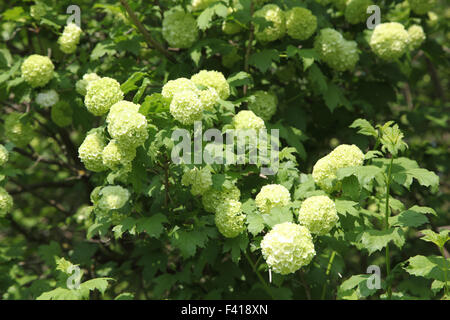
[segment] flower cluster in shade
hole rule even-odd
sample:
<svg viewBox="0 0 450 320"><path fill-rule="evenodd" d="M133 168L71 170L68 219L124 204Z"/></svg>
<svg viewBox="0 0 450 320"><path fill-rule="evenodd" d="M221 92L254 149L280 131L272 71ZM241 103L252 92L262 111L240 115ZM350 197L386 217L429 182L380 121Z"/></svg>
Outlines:
<svg viewBox="0 0 450 320"><path fill-rule="evenodd" d="M356 41L345 40L342 34L335 30L330 28L326 28L321 30L315 40L314 45L315 50L319 53L320 59L324 62L331 68L338 71L353 70L359 59L359 54Z"/></svg>
<svg viewBox="0 0 450 320"><path fill-rule="evenodd" d="M277 207L290 205L291 197L289 191L286 187L278 184L270 184L262 187L260 191L257 195L255 199L256 205L261 213L265 214L269 214L272 208Z"/></svg>
<svg viewBox="0 0 450 320"><path fill-rule="evenodd" d="M212 185L212 177L210 169L207 167L203 167L201 170L196 167L192 169L185 172L182 177L181 183L185 186L191 186L191 194L195 196L199 195L203 195Z"/></svg>
<svg viewBox="0 0 450 320"><path fill-rule="evenodd" d="M190 48L194 44L198 37L198 31L197 22L193 16L193 15L189 13L182 10L174 9L176 10L165 11L162 23L162 33L163 37L171 47L180 48Z"/></svg>
<svg viewBox="0 0 450 320"><path fill-rule="evenodd" d="M37 95L35 100L37 104L43 107L50 107L56 104L59 100L59 96L58 94L55 90L51 89L40 93L38 94Z"/></svg>
<svg viewBox="0 0 450 320"><path fill-rule="evenodd" d="M4 216L8 213L11 212L13 205L13 199L11 195L2 187L0 187L0 217ZM9 157L9 153L7 149L1 144L0 145L0 167L4 166L8 161Z"/></svg>
<svg viewBox="0 0 450 320"><path fill-rule="evenodd" d="M241 208L241 204L238 200L230 199L225 199L221 204L220 202L216 209L215 218L215 223L220 233L224 236L228 238L233 238L245 231L245 219L246 217Z"/></svg>
<svg viewBox="0 0 450 320"><path fill-rule="evenodd" d="M355 145L350 145L342 144L337 147L330 153L317 161L313 168L312 176L316 184L322 189L328 192L332 192L339 188L339 184L332 184L336 178L337 169L348 167L361 166L364 160L364 155L360 149Z"/></svg>
<svg viewBox="0 0 450 320"><path fill-rule="evenodd" d="M112 105L122 100L124 95L117 80L108 77L104 77L97 80L88 81L84 102L89 112L96 116L107 114Z"/></svg>
<svg viewBox="0 0 450 320"><path fill-rule="evenodd" d="M12 112L6 116L4 124L4 131L5 137L16 145L20 147L24 147L29 144L35 135L34 130L29 118L18 112Z"/></svg>
<svg viewBox="0 0 450 320"><path fill-rule="evenodd" d="M123 187L116 185L118 186L107 186L102 188L99 192L99 199L97 203L98 208L105 211L116 210L121 209L128 202L130 195L129 191Z"/></svg>
<svg viewBox="0 0 450 320"><path fill-rule="evenodd" d="M253 111L255 115L261 118L265 121L269 121L276 112L277 108L278 100L274 94L260 90L252 94L253 98L249 101L248 106L249 110Z"/></svg>
<svg viewBox="0 0 450 320"><path fill-rule="evenodd" d="M298 219L300 224L308 228L309 231L313 234L319 235L323 235L328 234L338 221L338 217L335 204L328 196L313 196L308 198L303 202L299 211Z"/></svg>

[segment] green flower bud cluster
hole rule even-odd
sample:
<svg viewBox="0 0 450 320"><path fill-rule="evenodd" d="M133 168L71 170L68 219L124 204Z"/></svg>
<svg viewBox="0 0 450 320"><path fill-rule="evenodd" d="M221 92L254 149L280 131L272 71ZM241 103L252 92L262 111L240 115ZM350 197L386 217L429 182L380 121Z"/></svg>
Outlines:
<svg viewBox="0 0 450 320"><path fill-rule="evenodd" d="M373 32L369 43L372 50L376 55L385 60L390 61L400 58L407 51L409 44L409 35L402 24L395 22L390 22L388 23L383 23L376 26Z"/></svg>
<svg viewBox="0 0 450 320"><path fill-rule="evenodd" d="M185 12L181 10L172 10L166 12L163 19L162 26L162 33L163 37L168 43L171 47L182 48L190 48L194 44L198 37L198 31L197 22L193 16L189 13Z"/></svg>
<svg viewBox="0 0 450 320"><path fill-rule="evenodd" d="M276 273L286 275L295 272L302 267L308 265L316 254L311 234L307 228L290 222L286 222L275 225L271 231L265 235L261 243L262 254L270 268Z"/></svg>
<svg viewBox="0 0 450 320"><path fill-rule="evenodd" d="M175 119L183 124L187 125L191 125L196 121L201 121L203 114L203 105L196 91L186 90L176 93L173 97L170 106L170 112Z"/></svg>
<svg viewBox="0 0 450 320"><path fill-rule="evenodd" d="M87 73L89 74L84 74L82 79L78 80L76 83L76 90L80 95L85 96L87 91L86 89L88 84L92 81L101 79L102 78L95 73Z"/></svg>
<svg viewBox="0 0 450 320"><path fill-rule="evenodd" d="M314 46L317 52L319 53L321 60L328 64L330 68L340 71L353 70L359 59L359 55L356 41L348 41L336 30L330 28L326 28L321 30L315 41Z"/></svg>
<svg viewBox="0 0 450 320"><path fill-rule="evenodd" d="M412 11L417 14L419 15L423 15L427 13L432 10L435 6L436 4L436 0L408 0L409 5Z"/></svg>
<svg viewBox="0 0 450 320"><path fill-rule="evenodd" d="M295 7L285 13L286 19L286 31L289 36L294 39L302 40L306 40L312 36L316 30L317 26L317 18L313 15L311 11L305 8L299 7Z"/></svg>
<svg viewBox="0 0 450 320"><path fill-rule="evenodd" d="M220 233L227 238L232 238L236 237L245 230L245 220L246 216L243 213L241 207L241 202L232 199L228 199L223 202L219 204L216 210L215 217L215 223Z"/></svg>
<svg viewBox="0 0 450 320"><path fill-rule="evenodd" d="M280 39L285 35L286 29L286 21L284 12L275 4L267 4L262 8L258 10L254 13L254 18L262 18L271 23L271 25L264 28L260 24L256 24L255 29L255 36L258 41L265 43L274 41Z"/></svg>
<svg viewBox="0 0 450 320"><path fill-rule="evenodd" d="M299 211L298 221L302 225L308 228L308 229L312 234L323 235L328 234L335 225L339 219L337 213L335 203L327 196L313 196L308 198L303 202Z"/></svg>
<svg viewBox="0 0 450 320"><path fill-rule="evenodd" d="M217 2L219 0L193 0L191 1L192 11L198 11L203 10L210 6L213 3Z"/></svg>
<svg viewBox="0 0 450 320"><path fill-rule="evenodd" d="M9 154L8 150L3 146L5 145L0 144L0 166L2 166L6 163L7 163L9 158Z"/></svg>
<svg viewBox="0 0 450 320"><path fill-rule="evenodd" d="M57 92L55 90L51 89L44 92L42 92L37 95L35 100L37 104L43 107L48 107L52 106L58 102L59 100L59 96Z"/></svg>
<svg viewBox="0 0 450 320"><path fill-rule="evenodd" d="M23 118L23 114L16 112L11 112L5 119L4 128L4 132L7 139L8 139L16 145L20 147L24 147L30 143L34 136L34 131L32 125L28 119Z"/></svg>
<svg viewBox="0 0 450 320"><path fill-rule="evenodd" d="M244 130L247 129L252 129L257 130L264 129L265 125L264 120L257 116L251 111L247 110L242 110L237 113L233 118L232 123L234 128L239 130L240 129Z"/></svg>
<svg viewBox="0 0 450 320"><path fill-rule="evenodd" d="M129 200L130 194L128 190L120 186L107 186L102 188L99 192L99 196L100 196L99 200L97 204L99 209L106 211L115 210L121 209Z"/></svg>
<svg viewBox="0 0 450 320"><path fill-rule="evenodd" d="M257 207L261 213L265 214L269 214L272 208L277 207L286 206L290 204L291 198L289 191L286 187L278 184L270 184L262 187L260 191L255 198L255 202Z"/></svg>
<svg viewBox="0 0 450 320"><path fill-rule="evenodd" d="M269 121L276 112L277 108L278 100L276 96L268 92L262 91L257 91L252 94L254 98L248 104L248 108L265 121Z"/></svg>
<svg viewBox="0 0 450 320"><path fill-rule="evenodd" d="M97 116L107 114L112 105L122 100L124 96L119 83L114 79L108 77L104 77L97 80L89 81L86 90L85 100L84 101L88 111Z"/></svg>
<svg viewBox="0 0 450 320"><path fill-rule="evenodd" d="M59 38L58 41L61 51L67 54L70 54L76 51L76 48L79 42L82 31L75 23L71 23L67 25L66 25L62 34Z"/></svg>
<svg viewBox="0 0 450 320"><path fill-rule="evenodd" d="M51 117L52 121L60 127L64 127L69 126L72 122L73 110L69 104L65 101L61 101L51 107Z"/></svg>
<svg viewBox="0 0 450 320"><path fill-rule="evenodd" d="M372 0L348 0L345 10L345 17L348 22L352 24L356 24L365 22L366 21L368 17L367 8L372 5L374 4Z"/></svg>
<svg viewBox="0 0 450 320"><path fill-rule="evenodd" d="M112 170L116 170L120 165L126 166L131 164L134 159L136 155L136 150L134 147L119 143L117 140L113 139L109 141L109 142L103 150L102 155L103 164L107 167Z"/></svg>
<svg viewBox="0 0 450 320"><path fill-rule="evenodd" d="M54 70L54 66L52 62L48 57L35 54L33 54L24 61L21 66L21 74L24 79L30 86L34 88L41 87L45 86L53 77Z"/></svg>
<svg viewBox="0 0 450 320"><path fill-rule="evenodd" d="M9 193L2 187L0 187L0 217L3 216L4 216L12 210L13 204L13 199Z"/></svg>
<svg viewBox="0 0 450 320"><path fill-rule="evenodd" d="M218 190L211 188L205 192L202 196L202 202L204 209L208 212L215 213L218 206L226 201L230 200L234 200L239 201L241 194L239 189L235 186L229 187L222 186L222 190Z"/></svg>
<svg viewBox="0 0 450 320"><path fill-rule="evenodd" d="M199 169L195 167L195 168L185 172L182 177L181 183L185 186L191 186L191 194L195 196L199 195L203 195L212 185L212 177L210 169L206 167Z"/></svg>
<svg viewBox="0 0 450 320"><path fill-rule="evenodd" d="M340 186L333 186L332 184L336 177L337 170L345 167L362 166L364 159L364 155L356 145L348 145L344 144L337 147L330 153L317 161L313 168L312 176L316 184L322 189L328 192L334 191Z"/></svg>
<svg viewBox="0 0 450 320"><path fill-rule="evenodd" d="M221 72L215 71L206 70L202 70L191 77L191 81L197 85L208 87L215 89L222 100L226 100L230 94L230 87L224 76Z"/></svg>

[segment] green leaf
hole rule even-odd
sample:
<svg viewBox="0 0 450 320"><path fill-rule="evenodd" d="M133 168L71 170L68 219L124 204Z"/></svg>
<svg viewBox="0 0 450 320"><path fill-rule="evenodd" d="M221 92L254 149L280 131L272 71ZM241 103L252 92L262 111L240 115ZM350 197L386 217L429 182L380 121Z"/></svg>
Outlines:
<svg viewBox="0 0 450 320"><path fill-rule="evenodd" d="M44 261L48 266L54 266L56 263L56 258L60 256L62 252L59 244L55 241L51 241L49 245L42 245L38 247L38 254Z"/></svg>
<svg viewBox="0 0 450 320"><path fill-rule="evenodd" d="M313 65L314 61L315 61L319 60L319 56L315 50L313 49L300 49L292 45L289 45L286 50L287 54L288 57L292 57L296 55L298 55L301 60L302 58L303 67L303 71L306 71L309 67Z"/></svg>
<svg viewBox="0 0 450 320"><path fill-rule="evenodd" d="M436 255L428 256L417 255L417 256L412 257L407 260L408 265L404 268L409 274L426 278L427 279L432 279L441 281L445 281L444 268L450 268L450 259L445 259L441 256L434 256Z"/></svg>
<svg viewBox="0 0 450 320"><path fill-rule="evenodd" d="M341 180L346 177L348 177L352 175L355 175L358 179L360 185L364 186L366 185L374 179L376 175L380 174L383 171L382 168L375 166L370 165L368 166L348 167L339 169L337 172L337 177L340 181Z"/></svg>
<svg viewBox="0 0 450 320"><path fill-rule="evenodd" d="M255 53L250 56L249 60L249 64L254 66L259 69L262 73L265 73L270 67L273 61L279 62L280 58L279 56L279 52L275 49L265 49L263 50Z"/></svg>
<svg viewBox="0 0 450 320"><path fill-rule="evenodd" d="M308 72L309 79L311 82L315 87L319 93L324 94L327 92L328 88L327 82L327 78L325 77L320 69L317 65L318 64L313 64L309 69L309 74Z"/></svg>
<svg viewBox="0 0 450 320"><path fill-rule="evenodd" d="M360 242L360 247L368 249L369 255L377 251L380 251L387 246L388 242L393 242L397 247L402 248L405 242L405 238L402 229L398 228L393 228L386 230L368 230L361 233L358 237L357 241Z"/></svg>
<svg viewBox="0 0 450 320"><path fill-rule="evenodd" d="M367 120L363 119L357 119L348 127L353 128L359 128L358 133L364 135L368 136L372 136L375 138L379 137L378 136L378 132Z"/></svg>
<svg viewBox="0 0 450 320"><path fill-rule="evenodd" d="M337 107L344 106L348 108L348 110L351 106L350 102L345 98L344 94L342 89L336 85L330 82L331 83L328 83L327 89L324 93L324 99L327 106L332 113Z"/></svg>
<svg viewBox="0 0 450 320"><path fill-rule="evenodd" d="M90 60L93 61L97 60L105 55L111 56L117 53L115 43L111 40L105 40L107 41L99 42L92 51L90 56Z"/></svg>
<svg viewBox="0 0 450 320"><path fill-rule="evenodd" d="M159 238L159 237L164 230L164 228L163 223L164 223L168 222L167 217L160 213L158 213L150 217L147 217L139 219L136 224L136 230L137 232L141 232L145 231L150 237Z"/></svg>
<svg viewBox="0 0 450 320"><path fill-rule="evenodd" d="M215 15L219 16L220 17L226 17L228 12L227 10L228 10L226 6L221 3L218 3L213 6L209 7L202 11L202 12L197 19L197 24L200 30L204 30L208 29L211 25L212 20Z"/></svg>
<svg viewBox="0 0 450 320"><path fill-rule="evenodd" d="M246 85L250 85L253 84L253 80L251 75L245 72L241 71L230 76L227 80L230 86L235 87Z"/></svg>
<svg viewBox="0 0 450 320"><path fill-rule="evenodd" d="M124 232L128 231L131 233L135 233L133 232L136 225L136 221L135 219L131 217L128 217L123 220L122 220L120 224L116 225L112 230L114 232L115 236L116 240L117 239L121 238Z"/></svg>
<svg viewBox="0 0 450 320"><path fill-rule="evenodd" d="M429 222L427 217L423 214L427 213L431 213L435 211L433 209L429 208L414 206L407 210L402 212L395 216L389 218L389 224L393 226L408 227L417 227L424 224ZM425 209L430 209L428 211Z"/></svg>
<svg viewBox="0 0 450 320"><path fill-rule="evenodd" d="M355 176L351 175L353 176L347 177L345 177L342 182L342 186L343 194L344 196L348 196L349 198L354 200L358 200L360 192L360 186L358 180Z"/></svg>
<svg viewBox="0 0 450 320"><path fill-rule="evenodd" d="M199 247L204 248L206 244L208 239L208 235L200 230L195 230L191 231L177 231L178 238L172 238L171 243L180 250L183 257L187 258L195 255L198 246Z"/></svg>
<svg viewBox="0 0 450 320"><path fill-rule="evenodd" d="M227 238L224 243L223 252L227 252L231 250L231 254L232 260L234 263L238 263L240 259L241 255L241 251L245 252L247 248L249 242L248 238L246 234L240 234L240 235L234 238Z"/></svg>
<svg viewBox="0 0 450 320"><path fill-rule="evenodd" d="M118 295L118 296L113 299L115 300L132 300L134 299L134 295L133 293L125 292Z"/></svg>
<svg viewBox="0 0 450 320"><path fill-rule="evenodd" d="M122 90L124 94L126 94L131 91L138 89L138 87L136 84L136 82L140 81L145 75L145 73L141 72L134 72L121 86L121 90Z"/></svg>
<svg viewBox="0 0 450 320"><path fill-rule="evenodd" d="M367 286L367 282L371 275L355 275L344 281L339 287L338 290L338 298L348 300L354 300L358 299L362 297L367 297L375 293L378 289L369 289Z"/></svg>
<svg viewBox="0 0 450 320"><path fill-rule="evenodd" d="M264 228L264 219L262 215L258 212L254 211L247 214L246 215L246 219L248 227L247 226L248 231L254 235L255 236L261 232Z"/></svg>
<svg viewBox="0 0 450 320"><path fill-rule="evenodd" d="M353 201L336 199L335 202L337 212L342 215L346 216L347 213L353 216L357 217L359 216L359 212L355 208L355 207L358 203Z"/></svg>
<svg viewBox="0 0 450 320"><path fill-rule="evenodd" d="M293 216L291 211L289 207L275 207L271 209L269 214L261 214L266 225L267 225L271 228L277 224L285 222L292 222L293 220Z"/></svg>
<svg viewBox="0 0 450 320"><path fill-rule="evenodd" d="M78 290L74 290L62 288L56 288L56 289L46 292L42 293L41 295L36 298L36 300L79 300L80 298L79 292Z"/></svg>
<svg viewBox="0 0 450 320"><path fill-rule="evenodd" d="M441 249L443 248L446 242L450 240L450 230L442 230L439 234L434 232L434 231L427 229L425 230L421 230L420 232L425 235L421 238L421 239L425 241L431 242L435 244Z"/></svg>

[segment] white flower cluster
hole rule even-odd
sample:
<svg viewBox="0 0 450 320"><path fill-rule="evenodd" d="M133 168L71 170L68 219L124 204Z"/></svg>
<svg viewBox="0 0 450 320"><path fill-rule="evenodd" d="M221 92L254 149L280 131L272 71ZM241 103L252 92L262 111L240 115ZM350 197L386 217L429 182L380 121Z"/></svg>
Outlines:
<svg viewBox="0 0 450 320"><path fill-rule="evenodd" d="M295 7L285 13L286 19L286 32L291 38L301 40L305 40L309 38L313 35L316 30L317 26L317 18L313 15L311 11L305 8L299 7Z"/></svg>
<svg viewBox="0 0 450 320"><path fill-rule="evenodd" d="M78 80L76 83L76 90L80 95L85 96L86 94L86 90L87 86L90 82L96 80L100 80L98 79L102 78L95 73L88 73L83 75L82 79Z"/></svg>
<svg viewBox="0 0 450 320"><path fill-rule="evenodd" d="M99 129L95 129L88 133L83 142L80 146L78 150L79 157L87 169L94 172L98 172L103 171L107 169L103 162L103 158L102 154L104 149L106 145L106 140L103 133L98 130Z"/></svg>
<svg viewBox="0 0 450 320"><path fill-rule="evenodd" d="M50 107L56 104L59 100L59 96L57 92L55 90L51 89L44 92L39 93L36 97L36 103L41 106L44 107Z"/></svg>
<svg viewBox="0 0 450 320"><path fill-rule="evenodd" d="M4 216L6 214L10 212L13 206L13 199L9 193L2 187L0 187L0 216Z"/></svg>
<svg viewBox="0 0 450 320"><path fill-rule="evenodd" d="M312 176L315 182L319 187L328 192L334 191L340 186L333 186L333 180L336 179L336 173L338 169L348 167L359 166L363 164L364 159L364 155L356 145L348 145L344 144L338 146L330 153L317 161L313 168Z"/></svg>
<svg viewBox="0 0 450 320"><path fill-rule="evenodd" d="M21 65L21 72L22 76L29 85L34 88L38 87L42 87L46 85L53 77L54 70L54 66L52 62L48 57L35 54L28 57Z"/></svg>
<svg viewBox="0 0 450 320"><path fill-rule="evenodd" d="M199 195L203 195L212 185L212 177L210 169L206 167L199 169L197 167L185 172L182 177L181 183L185 186L191 186L191 192L193 196Z"/></svg>
<svg viewBox="0 0 450 320"><path fill-rule="evenodd" d="M257 116L251 111L247 110L242 110L237 113L233 118L232 123L234 128L239 130L252 129L257 130L264 129L265 125L264 120Z"/></svg>
<svg viewBox="0 0 450 320"><path fill-rule="evenodd" d="M405 29L403 25L397 22L390 22L388 23L383 23L376 26L373 32L369 43L372 50L376 55L385 60L390 61L400 58L403 54L407 51L409 43L409 34Z"/></svg>
<svg viewBox="0 0 450 320"><path fill-rule="evenodd" d="M345 17L348 22L352 24L356 24L361 23L366 21L368 17L367 8L372 5L374 4L372 0L348 0L346 4L345 13Z"/></svg>
<svg viewBox="0 0 450 320"><path fill-rule="evenodd" d="M409 42L410 49L413 50L418 49L425 40L426 40L426 36L422 27L418 25L412 25L412 26L408 28Z"/></svg>
<svg viewBox="0 0 450 320"><path fill-rule="evenodd" d="M269 214L272 208L279 206L286 206L290 204L291 198L289 191L286 187L278 184L270 184L262 187L260 191L257 195L255 199L256 205L261 213L265 214Z"/></svg>
<svg viewBox="0 0 450 320"><path fill-rule="evenodd" d="M312 234L323 235L327 234L334 226L338 220L338 217L335 204L328 196L313 196L308 198L303 202L299 211L298 219L300 224L308 228L308 229Z"/></svg>
<svg viewBox="0 0 450 320"><path fill-rule="evenodd" d="M204 209L208 212L215 213L218 206L226 201L230 200L234 200L239 201L240 197L240 191L236 186L228 187L222 186L222 190L217 190L213 188L208 189L202 196L202 202Z"/></svg>
<svg viewBox="0 0 450 320"><path fill-rule="evenodd" d="M76 48L79 42L82 31L75 23L71 23L67 25L66 25L61 36L59 37L58 41L61 51L67 54L70 54L76 51Z"/></svg>
<svg viewBox="0 0 450 320"><path fill-rule="evenodd" d="M275 225L271 231L265 235L261 243L261 247L262 253L269 267L276 273L286 275L295 272L302 267L309 264L315 255L316 254L311 234L307 228L290 222L286 222Z"/></svg>
<svg viewBox="0 0 450 320"><path fill-rule="evenodd" d="M214 112L214 108L220 98L224 99L228 98L230 91L229 85L222 73L215 71L203 70L192 76L191 79L184 78L180 78L168 81L163 87L161 93L164 98L171 99L170 106L170 112L176 120L185 125L190 125L202 119L204 110Z"/></svg>
<svg viewBox="0 0 450 320"><path fill-rule="evenodd" d="M112 105L118 102L123 99L124 95L120 87L120 84L114 79L108 77L104 77L97 80L89 81L86 88L86 93L84 102L89 112L97 116L107 114Z"/></svg>

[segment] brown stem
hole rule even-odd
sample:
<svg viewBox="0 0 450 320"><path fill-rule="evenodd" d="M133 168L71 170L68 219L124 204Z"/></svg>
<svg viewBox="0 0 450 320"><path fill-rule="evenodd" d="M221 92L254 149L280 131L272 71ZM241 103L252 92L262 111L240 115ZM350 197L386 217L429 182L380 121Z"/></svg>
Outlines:
<svg viewBox="0 0 450 320"><path fill-rule="evenodd" d="M126 10L129 16L133 23L137 28L143 35L145 40L150 47L154 47L155 49L159 51L163 54L172 62L176 63L176 60L163 46L153 39L149 32L148 32L139 20L136 15L132 8L131 8L126 0L120 0L120 1Z"/></svg>

